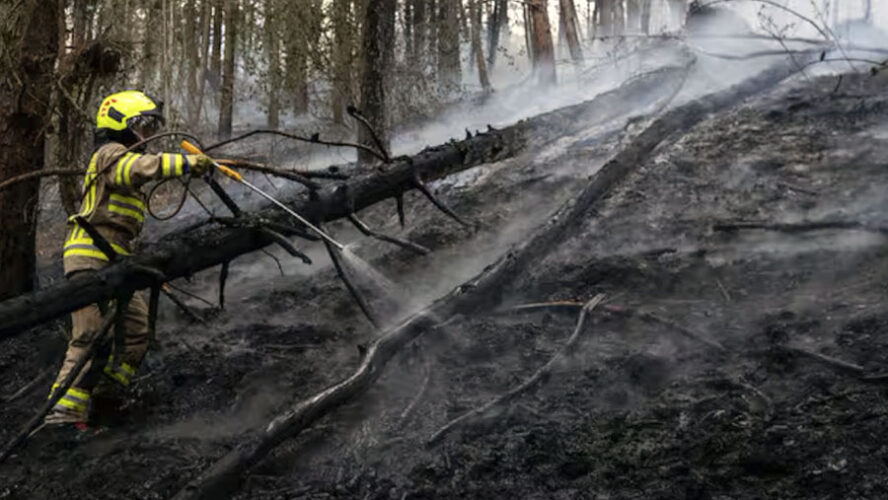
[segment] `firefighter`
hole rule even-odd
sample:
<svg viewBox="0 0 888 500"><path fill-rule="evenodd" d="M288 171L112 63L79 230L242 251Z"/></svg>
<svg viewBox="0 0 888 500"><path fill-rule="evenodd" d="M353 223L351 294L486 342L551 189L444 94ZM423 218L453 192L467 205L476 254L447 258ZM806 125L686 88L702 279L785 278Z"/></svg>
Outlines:
<svg viewBox="0 0 888 500"><path fill-rule="evenodd" d="M164 122L162 103L140 91L129 90L110 95L102 101L96 120L95 146L84 180L81 194L82 200L79 215L106 240L118 255L131 255L146 216L146 197L139 188L150 181L179 176L200 176L212 166L212 161L204 155L146 154L140 149L128 152L127 148L146 138L156 134ZM114 410L119 406L123 392L131 383L148 348L148 309L144 299L137 291L130 301L124 315L125 339L123 346L115 346L112 352L120 352L120 359L114 359L113 354L99 353L79 373L72 384L45 419L46 424L77 424L82 427L105 407ZM64 272L67 279L75 280L106 266L110 260L73 216L69 219L63 251ZM103 311L110 309L114 304L94 304L72 313L72 334L63 363L52 389L55 391L87 349L87 341L100 327Z"/></svg>

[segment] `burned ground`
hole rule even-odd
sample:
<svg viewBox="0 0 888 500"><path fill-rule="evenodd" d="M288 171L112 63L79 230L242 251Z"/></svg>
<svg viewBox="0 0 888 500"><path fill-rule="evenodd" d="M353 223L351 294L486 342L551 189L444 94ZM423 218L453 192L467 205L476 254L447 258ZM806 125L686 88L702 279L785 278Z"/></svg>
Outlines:
<svg viewBox="0 0 888 500"><path fill-rule="evenodd" d="M238 498L882 498L888 495L888 448L883 442L885 388L787 350L796 346L858 364L874 374L888 369L885 230L888 225L883 186L888 155L888 89L875 78L846 76L837 93L835 77L797 79L701 122L688 133L667 140L541 260L510 279L502 302L485 314L460 319L421 337L400 354L370 391L279 448L250 472ZM312 394L349 373L375 334L328 267L303 276L270 277L277 267L264 255L235 260L227 309L206 325L190 325L167 307L158 350L152 353L137 387L129 421L83 442L42 432L2 467L3 498L43 498L52 496L166 498L290 402ZM479 223L475 229L461 228L415 195L408 196L408 226L401 234L436 251L426 258L364 240L354 250L372 259L402 289L395 295L420 305L465 281L538 226L640 128L615 123L586 130L510 160L474 169L437 185L439 194L458 211ZM429 444L430 436L448 421L519 384L554 355L575 326L577 308L549 308L526 312L507 311L513 305L561 300L583 301L604 292L611 308L595 310L578 346L539 388ZM55 327L2 343L0 362L4 392L11 392L56 363L62 347ZM45 397L40 390L3 406L0 438L7 439ZM388 232L399 232L392 206L369 209L363 218ZM674 324L718 341L727 348L721 352L681 334ZM211 298L214 274L196 275L192 287ZM658 323L614 313L616 307L632 308L668 321ZM724 229L738 223L790 224L773 229ZM803 224L834 221L835 229ZM349 235L344 227L330 226L338 235Z"/></svg>

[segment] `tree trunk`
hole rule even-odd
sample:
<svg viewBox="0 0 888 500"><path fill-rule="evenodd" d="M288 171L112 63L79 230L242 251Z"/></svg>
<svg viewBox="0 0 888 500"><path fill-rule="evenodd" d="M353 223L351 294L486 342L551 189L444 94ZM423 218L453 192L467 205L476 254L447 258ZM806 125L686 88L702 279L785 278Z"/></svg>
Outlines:
<svg viewBox="0 0 888 500"><path fill-rule="evenodd" d="M238 10L239 10L238 0L226 0L225 11L225 33L224 56L222 83L220 97L220 105L218 135L222 140L231 137L233 116L235 68L235 61L236 57L235 48L237 41Z"/></svg>
<svg viewBox="0 0 888 500"><path fill-rule="evenodd" d="M193 130L199 130L203 108L207 81L209 77L210 71L208 66L210 49L211 19L213 16L210 2L203 2L202 8L201 43L200 57L198 61L199 67L199 83L197 96L195 96L196 104L196 113L193 117Z"/></svg>
<svg viewBox="0 0 888 500"><path fill-rule="evenodd" d="M44 161L45 129L50 112L46 97L52 93L54 64L58 53L58 5L55 1L35 0L24 0L18 3L8 2L0 9L0 39L4 44L0 75L0 178L7 178L42 168ZM35 241L39 190L39 180L32 180L0 193L0 300L32 290L34 286L36 257Z"/></svg>
<svg viewBox="0 0 888 500"><path fill-rule="evenodd" d="M281 74L280 67L281 63L277 16L282 15L275 7L275 0L264 0L264 24L267 67L268 72L266 81L268 101L267 114L267 128L274 129L279 128L280 122L279 114L280 108L279 94L281 89Z"/></svg>
<svg viewBox="0 0 888 500"><path fill-rule="evenodd" d="M686 0L668 0L672 21L673 29L679 29L683 27L685 23L686 11Z"/></svg>
<svg viewBox="0 0 888 500"><path fill-rule="evenodd" d="M368 0L366 8L363 38L363 63L361 83L361 109L385 148L388 148L389 138L389 110L387 104L387 77L394 67L395 15L398 0ZM377 148L371 135L365 128L361 128L359 134L359 142L373 148ZM361 164L369 164L377 159L365 152L359 152L358 158Z"/></svg>
<svg viewBox="0 0 888 500"><path fill-rule="evenodd" d="M648 35L650 34L650 25L652 10L652 0L641 0L641 30L643 34Z"/></svg>
<svg viewBox="0 0 888 500"><path fill-rule="evenodd" d="M640 29L641 7L641 0L626 0L626 17L627 19L626 32L632 34L639 33Z"/></svg>
<svg viewBox="0 0 888 500"><path fill-rule="evenodd" d="M345 109L352 97L351 88L353 38L352 29L352 0L335 0L333 4L331 18L333 33L333 43L332 54L333 68L332 111L334 124L344 124Z"/></svg>
<svg viewBox="0 0 888 500"><path fill-rule="evenodd" d="M614 15L615 9L614 4L616 0L601 0L595 4L598 11L598 15L596 31L597 36L604 37L610 37L616 34L614 30ZM600 8L598 5L600 2Z"/></svg>
<svg viewBox="0 0 888 500"><path fill-rule="evenodd" d="M451 96L457 92L460 86L461 80L460 42L459 0L446 0L438 3L438 59L437 63L439 91L442 96L446 98Z"/></svg>
<svg viewBox="0 0 888 500"><path fill-rule="evenodd" d="M200 48L199 39L204 21L203 17L198 15L198 9L195 0L189 0L186 5L183 23L183 40L188 62L186 70L187 90L186 103L188 115L186 121L192 130L196 129L198 123L199 107L199 80L202 74L199 61L200 57Z"/></svg>
<svg viewBox="0 0 888 500"><path fill-rule="evenodd" d="M469 0L469 6L471 21L471 42L478 70L480 84L485 92L490 91L491 87L486 60L484 56L481 35L482 13L478 0Z"/></svg>
<svg viewBox="0 0 888 500"><path fill-rule="evenodd" d="M222 57L222 42L223 32L222 32L224 12L224 4L226 0L214 0L213 5L212 38L212 53L210 58L209 67L210 84L214 92L218 91L221 77Z"/></svg>
<svg viewBox="0 0 888 500"><path fill-rule="evenodd" d="M533 67L538 83L545 84L553 84L557 82L553 41L548 14L547 0L528 0L527 4L530 12L533 53Z"/></svg>
<svg viewBox="0 0 888 500"><path fill-rule="evenodd" d="M425 57L427 45L427 35L428 27L427 18L426 0L410 0L412 5L411 12L411 30L412 40L411 45L412 49L408 56L408 65L415 70L425 71Z"/></svg>
<svg viewBox="0 0 888 500"><path fill-rule="evenodd" d="M491 70L495 67L501 33L504 30L508 32L508 0L494 0L493 6L488 23L489 36L488 43L488 65Z"/></svg>
<svg viewBox="0 0 888 500"><path fill-rule="evenodd" d="M561 24L563 27L565 36L569 49L571 57L574 61L578 63L582 62L584 58L582 48L580 42L578 30L579 26L575 5L573 0L560 0L560 10Z"/></svg>

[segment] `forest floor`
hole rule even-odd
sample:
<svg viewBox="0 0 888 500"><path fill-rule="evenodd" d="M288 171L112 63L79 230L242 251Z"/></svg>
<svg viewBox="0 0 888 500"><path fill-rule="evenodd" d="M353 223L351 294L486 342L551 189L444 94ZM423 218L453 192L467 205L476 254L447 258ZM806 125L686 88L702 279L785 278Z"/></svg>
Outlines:
<svg viewBox="0 0 888 500"><path fill-rule="evenodd" d="M281 445L249 474L237 498L289 499L550 498L726 499L743 498L888 498L888 446L882 438L888 415L886 386L791 351L798 347L860 365L864 374L888 373L888 245L888 194L888 85L868 76L847 76L836 92L836 77L795 79L702 122L685 134L669 138L541 261L510 282L501 311L462 319L420 338L397 356L368 394L330 414L298 438ZM294 277L292 260L282 261L290 275L271 277L278 269L270 258L260 255L235 260L226 306L206 325L190 325L166 303L157 350L151 353L135 387L128 421L89 438L71 439L43 432L0 468L0 498L167 498L284 407L348 375L360 359L359 349L377 336L326 264ZM415 194L408 196L407 228L399 231L393 206L375 207L362 215L368 223L434 249L424 258L366 239L353 247L396 283L389 292L411 306L422 305L468 279L541 224L645 123L588 128L508 161L476 168L436 184L440 195L459 213L480 223L469 231L441 215ZM579 343L538 388L428 444L429 438L448 421L514 387L554 356L575 327L576 308L548 308L520 314L503 310L513 305L561 300L586 301L598 293L607 293L607 304L649 312L668 321L652 322L596 309ZM57 364L62 348L57 328L48 326L0 345L0 395L10 393ZM0 439L6 441L33 412L46 394L37 390L0 408ZM214 274L207 272L184 284L212 298ZM676 325L718 341L727 348L721 352L681 334ZM736 222L772 224L771 229L722 230ZM331 224L334 233L348 239L353 233Z"/></svg>

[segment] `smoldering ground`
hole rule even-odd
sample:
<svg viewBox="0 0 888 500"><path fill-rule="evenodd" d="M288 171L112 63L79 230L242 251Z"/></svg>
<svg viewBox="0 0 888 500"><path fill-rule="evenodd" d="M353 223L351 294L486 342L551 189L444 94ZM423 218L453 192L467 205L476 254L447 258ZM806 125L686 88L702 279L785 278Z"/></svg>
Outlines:
<svg viewBox="0 0 888 500"><path fill-rule="evenodd" d="M672 138L549 256L517 277L506 292L511 304L561 299L581 300L605 291L613 304L643 308L725 342L732 354L713 353L665 326L597 314L574 352L538 390L453 433L437 448L424 447L430 434L453 418L516 385L555 353L576 321L575 314L556 312L469 318L421 340L395 362L368 395L322 421L317 428L281 448L252 473L242 494L253 498L291 490L307 497L394 497L574 498L597 495L614 498L757 496L805 497L813 484L822 492L876 498L884 494L878 440L872 439L884 420L879 389L782 354L772 343L777 337L875 366L884 363L881 235L837 230L801 236L765 233L713 234L713 221L780 216L790 222L834 215L874 219L880 215L878 198L857 197L879 183L882 169L851 169L872 162L855 134L884 126L884 88L863 77L849 78L844 95L830 97L835 78L798 79L743 106L703 122L683 138ZM111 472L85 448L61 453L40 441L25 456L62 467L78 459L79 478L67 482L18 465L7 465L15 494L36 496L101 481L109 491L134 491L123 475L137 466L155 468L154 478L135 488L146 496L168 496L210 456L217 456L278 409L344 376L360 357L356 348L374 335L328 268L305 278L265 280L276 267L255 264L244 256L228 310L206 327L186 326L169 317L160 333L167 349L155 359L164 368L147 375L138 422L121 433L152 436L136 449L112 448L123 466ZM621 131L591 145L588 131L450 183L438 185L448 204L486 223L479 232L466 231L410 196L406 236L438 250L428 261L374 242L357 247L421 304L464 279L540 223L634 132ZM398 231L391 207L378 207L364 217L385 230ZM8 370L36 370L36 364L21 364L27 354L15 347L5 350ZM195 291L214 297L212 277L197 277ZM26 414L33 399L5 410L12 420ZM753 386L769 397L769 406L741 384ZM744 160L752 154L775 161L750 165ZM321 348L283 350L269 347L304 344ZM788 94L798 96L807 106L789 106Z"/></svg>

